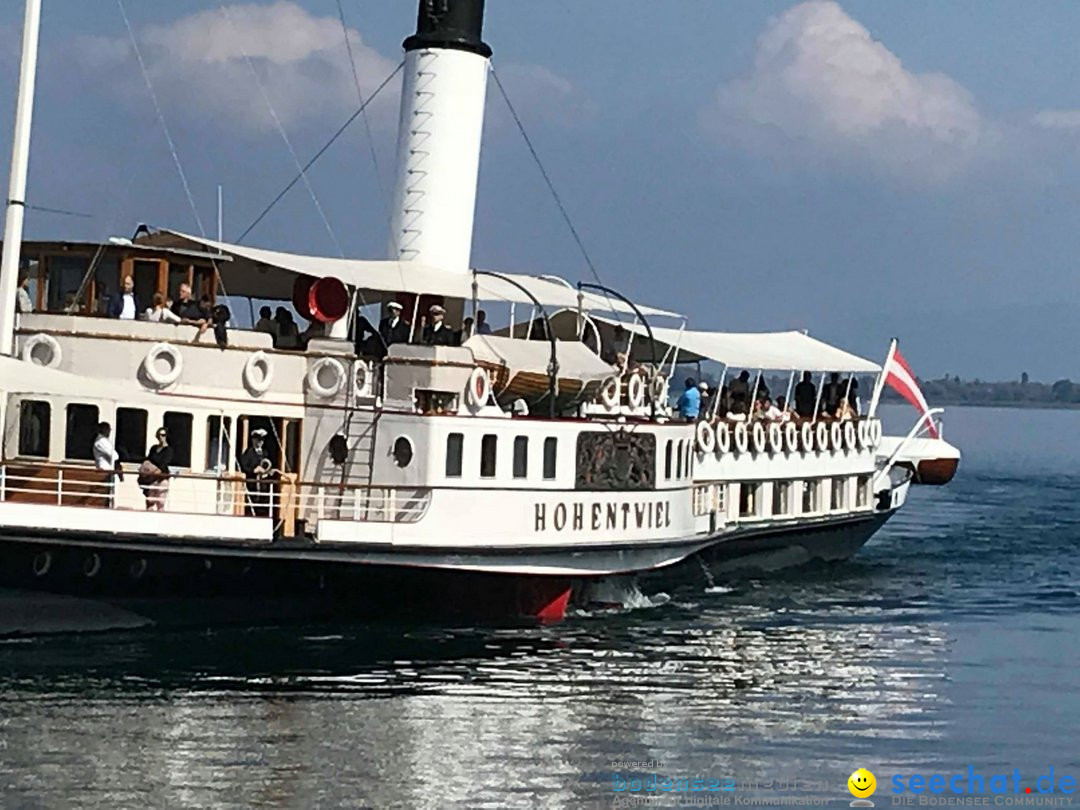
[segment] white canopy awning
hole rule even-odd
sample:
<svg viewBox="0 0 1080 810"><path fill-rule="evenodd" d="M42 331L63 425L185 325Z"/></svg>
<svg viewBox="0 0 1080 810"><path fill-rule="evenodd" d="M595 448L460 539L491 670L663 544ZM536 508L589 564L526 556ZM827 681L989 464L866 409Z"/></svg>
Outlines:
<svg viewBox="0 0 1080 810"><path fill-rule="evenodd" d="M473 282L477 283L477 297L483 301L500 301L531 304L533 300L514 284L493 277L466 272L457 273L412 262L358 260L300 255L224 243L167 230L160 233L185 242L203 246L219 253L254 263L262 270L273 268L317 278L336 277L347 285L375 292L425 294L468 300L473 297ZM578 308L578 290L555 281L520 274L499 273L527 290L545 307ZM630 313L632 309L616 299L586 291L583 305L590 311ZM676 313L655 308L640 306L645 316L678 317ZM228 293L249 295L248 291L237 288L237 281L226 284ZM235 262L228 272L234 275L243 268Z"/></svg>
<svg viewBox="0 0 1080 810"><path fill-rule="evenodd" d="M698 359L712 360L728 366L752 370L860 373L878 373L882 368L877 364L837 348L797 331L766 333L725 333L653 327L652 332L657 343L678 347L680 358L689 360ZM621 325L638 336L647 338L647 329L639 323ZM617 322L603 318L593 318L611 327L618 326ZM640 359L644 356L637 350L638 340L636 336L634 356Z"/></svg>
<svg viewBox="0 0 1080 810"><path fill-rule="evenodd" d="M471 349L477 360L504 366L516 372L520 372L547 375L551 357L551 345L549 341L525 340L493 335L477 335L468 339L462 346ZM559 366L558 377L571 378L586 382L603 380L614 373L614 368L602 360L580 341L555 340L556 354Z"/></svg>

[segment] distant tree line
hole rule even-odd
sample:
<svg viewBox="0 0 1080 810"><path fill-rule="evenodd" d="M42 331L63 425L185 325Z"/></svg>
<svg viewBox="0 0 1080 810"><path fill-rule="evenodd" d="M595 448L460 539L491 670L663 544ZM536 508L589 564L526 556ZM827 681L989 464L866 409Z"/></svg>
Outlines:
<svg viewBox="0 0 1080 810"><path fill-rule="evenodd" d="M1050 384L1032 381L1025 371L1019 381L987 382L978 379L963 380L958 376L947 376L932 380L919 380L919 384L930 406L967 404L976 405L1009 405L1039 407L1067 407L1080 406L1080 382L1075 383L1068 379L1060 379ZM886 387L882 398L887 401L902 401L898 394Z"/></svg>

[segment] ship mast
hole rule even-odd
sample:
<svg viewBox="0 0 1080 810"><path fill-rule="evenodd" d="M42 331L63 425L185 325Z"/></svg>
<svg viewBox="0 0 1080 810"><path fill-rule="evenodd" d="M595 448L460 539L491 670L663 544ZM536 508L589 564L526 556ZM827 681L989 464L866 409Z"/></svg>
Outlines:
<svg viewBox="0 0 1080 810"><path fill-rule="evenodd" d="M41 0L26 0L22 58L13 143L12 158L0 273L0 354L11 355L14 347L15 312L25 210L25 202L38 52L41 9Z"/></svg>
<svg viewBox="0 0 1080 810"><path fill-rule="evenodd" d="M403 43L406 51L397 150L397 174L391 208L390 259L419 262L451 272L469 272L489 62L492 51L482 40L484 0L420 0L417 31Z"/></svg>

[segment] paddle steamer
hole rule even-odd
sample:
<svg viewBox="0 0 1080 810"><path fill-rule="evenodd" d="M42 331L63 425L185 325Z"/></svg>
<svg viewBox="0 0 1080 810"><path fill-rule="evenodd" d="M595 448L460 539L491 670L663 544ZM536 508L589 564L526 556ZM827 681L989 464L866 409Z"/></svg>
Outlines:
<svg viewBox="0 0 1080 810"><path fill-rule="evenodd" d="M368 261L301 256L222 242L165 229L99 244L21 242L40 0L27 0L22 73L0 288L0 587L100 601L160 622L248 621L337 616L474 613L559 619L580 586L607 577L657 571L699 555L720 563L769 558L777 564L850 557L906 500L911 472L881 454L882 425L873 412L842 421L819 417L782 423L730 418L715 410L690 423L674 414L668 389L681 386L680 361L712 360L731 368L879 375L880 366L797 333L738 335L686 330L675 313L634 303L607 287L473 268L470 253L490 49L482 40L483 0L421 1L416 33L405 41L398 161L388 260ZM303 346L284 346L262 331L100 317L100 298L130 275L138 296L173 295L183 282L199 296L288 301L314 325ZM507 310L510 324L501 334L464 334L459 346L420 344L419 320L434 305L455 325L481 308ZM397 303L414 326L411 340L368 353L356 338L358 306ZM174 455L162 509L148 510L147 450L162 427ZM93 464L98 423L109 422L122 476ZM257 474L240 469L238 458L263 435L267 461ZM34 311L15 314L20 272L30 274ZM630 335L628 346L616 346L620 327ZM523 335L525 321L543 327Z"/></svg>

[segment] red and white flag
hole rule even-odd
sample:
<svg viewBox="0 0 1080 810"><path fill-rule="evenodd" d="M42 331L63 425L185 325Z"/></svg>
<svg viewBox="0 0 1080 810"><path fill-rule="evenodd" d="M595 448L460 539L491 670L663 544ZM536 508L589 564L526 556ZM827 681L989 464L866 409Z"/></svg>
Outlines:
<svg viewBox="0 0 1080 810"><path fill-rule="evenodd" d="M883 369L884 382L895 390L924 416L930 409L928 404L918 385L916 376L897 348L897 343L894 339ZM927 426L930 433L934 438L939 438L939 430L931 417L927 422Z"/></svg>

